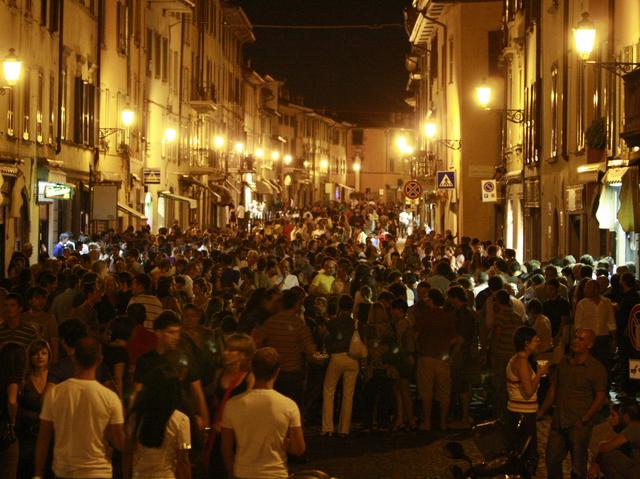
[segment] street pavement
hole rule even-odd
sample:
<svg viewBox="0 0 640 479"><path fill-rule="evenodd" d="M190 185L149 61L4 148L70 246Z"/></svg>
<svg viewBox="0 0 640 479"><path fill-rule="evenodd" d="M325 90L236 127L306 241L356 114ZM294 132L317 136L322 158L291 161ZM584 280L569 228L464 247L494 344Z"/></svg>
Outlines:
<svg viewBox="0 0 640 479"><path fill-rule="evenodd" d="M349 439L320 437L319 431L310 430L307 437L308 464L290 464L291 472L318 469L338 479L439 479L452 478L448 468L456 462L446 457L443 452L443 446L449 441L460 441L471 458L475 461L481 461L481 455L471 439L470 431L464 432L442 433L434 432L426 434L417 432L384 433L361 436L355 430ZM550 420L538 422L538 445L540 461L536 478L546 479L545 452ZM567 459L564 466L567 478L569 471L569 463ZM458 463L463 468L464 462Z"/></svg>

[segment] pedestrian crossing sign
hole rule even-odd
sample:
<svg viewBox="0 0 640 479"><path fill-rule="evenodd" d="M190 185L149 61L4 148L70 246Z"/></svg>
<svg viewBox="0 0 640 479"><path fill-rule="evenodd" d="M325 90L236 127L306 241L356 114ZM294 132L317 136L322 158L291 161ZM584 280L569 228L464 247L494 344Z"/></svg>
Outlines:
<svg viewBox="0 0 640 479"><path fill-rule="evenodd" d="M455 171L451 170L446 171L438 171L436 174L436 181L438 189L455 189Z"/></svg>

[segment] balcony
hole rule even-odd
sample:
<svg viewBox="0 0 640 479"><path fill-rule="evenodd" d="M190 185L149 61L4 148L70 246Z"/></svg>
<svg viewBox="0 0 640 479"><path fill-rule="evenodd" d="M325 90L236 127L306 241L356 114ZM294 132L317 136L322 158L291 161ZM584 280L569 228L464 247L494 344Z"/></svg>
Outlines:
<svg viewBox="0 0 640 479"><path fill-rule="evenodd" d="M195 0L152 0L148 3L150 3L152 7L156 7L160 9L166 13L192 13L195 8Z"/></svg>
<svg viewBox="0 0 640 479"><path fill-rule="evenodd" d="M201 114L209 114L215 112L217 109L217 97L216 90L214 85L207 87L199 85L194 85L191 92L190 106L196 111Z"/></svg>
<svg viewBox="0 0 640 479"><path fill-rule="evenodd" d="M241 7L223 1L222 6L224 27L230 28L235 37L242 43L254 43L256 39L252 29L251 23Z"/></svg>

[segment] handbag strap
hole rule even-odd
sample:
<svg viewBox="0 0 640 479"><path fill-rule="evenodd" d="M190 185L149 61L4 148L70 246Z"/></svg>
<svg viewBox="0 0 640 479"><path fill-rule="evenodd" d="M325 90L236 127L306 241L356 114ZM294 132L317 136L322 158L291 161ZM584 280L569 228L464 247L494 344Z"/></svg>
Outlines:
<svg viewBox="0 0 640 479"><path fill-rule="evenodd" d="M248 372L239 372L233 377L225 391L224 395L216 410L216 416L213 424L213 428L215 431L219 431L223 413L225 405L234 389L241 383L248 374Z"/></svg>

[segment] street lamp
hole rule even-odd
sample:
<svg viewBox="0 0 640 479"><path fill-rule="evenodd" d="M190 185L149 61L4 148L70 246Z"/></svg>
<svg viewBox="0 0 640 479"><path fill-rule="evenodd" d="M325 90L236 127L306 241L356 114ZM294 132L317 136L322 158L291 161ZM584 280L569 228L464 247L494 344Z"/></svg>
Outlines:
<svg viewBox="0 0 640 479"><path fill-rule="evenodd" d="M577 25L574 31L575 49L582 60L587 64L591 64L597 67L602 67L620 77L625 74L640 67L640 63L636 62L601 62L589 60L591 54L594 48L596 36L596 29L587 12L582 13L582 20Z"/></svg>
<svg viewBox="0 0 640 479"><path fill-rule="evenodd" d="M262 148L257 148L255 152L255 154L256 158L261 159L263 158L264 154L264 152Z"/></svg>
<svg viewBox="0 0 640 479"><path fill-rule="evenodd" d="M219 150L220 149L224 146L225 142L225 141L224 137L220 136L216 136L214 139L214 147Z"/></svg>
<svg viewBox="0 0 640 479"><path fill-rule="evenodd" d="M135 113L129 107L125 107L121 112L121 121L123 125L127 128L131 126L134 122L135 118Z"/></svg>
<svg viewBox="0 0 640 479"><path fill-rule="evenodd" d="M441 144L450 149L459 151L461 148L461 139L435 139L437 132L437 124L432 121L427 121L423 127L424 134L429 141L434 141Z"/></svg>
<svg viewBox="0 0 640 479"><path fill-rule="evenodd" d="M593 50L595 41L596 31L595 27L589 16L589 12L582 12L582 19L574 30L574 35L576 50L580 57L584 60L588 60Z"/></svg>
<svg viewBox="0 0 640 479"><path fill-rule="evenodd" d="M292 163L292 156L289 154L288 154L284 156L283 160L284 164L289 165Z"/></svg>
<svg viewBox="0 0 640 479"><path fill-rule="evenodd" d="M321 172L326 173L328 172L328 168L329 164L328 160L325 158L321 160L319 164Z"/></svg>
<svg viewBox="0 0 640 479"><path fill-rule="evenodd" d="M278 151L274 150L271 153L271 158L274 162L275 161L279 160L280 156L280 153Z"/></svg>
<svg viewBox="0 0 640 479"><path fill-rule="evenodd" d="M171 143L175 141L177 137L177 132L175 128L166 128L164 131L164 138L166 142Z"/></svg>
<svg viewBox="0 0 640 479"><path fill-rule="evenodd" d="M481 108L487 111L492 111L504 115L507 121L518 124L524 122L524 110L520 109L495 109L489 107L493 94L491 87L484 82L480 86L476 87L475 94L477 102Z"/></svg>
<svg viewBox="0 0 640 479"><path fill-rule="evenodd" d="M234 147L237 154L242 154L244 150L244 146L243 143L239 142L237 142Z"/></svg>
<svg viewBox="0 0 640 479"><path fill-rule="evenodd" d="M3 62L3 67L4 71L5 79L10 87L16 85L20 78L22 66L22 63L15 54L15 50L13 48L9 48L9 54L5 58Z"/></svg>

